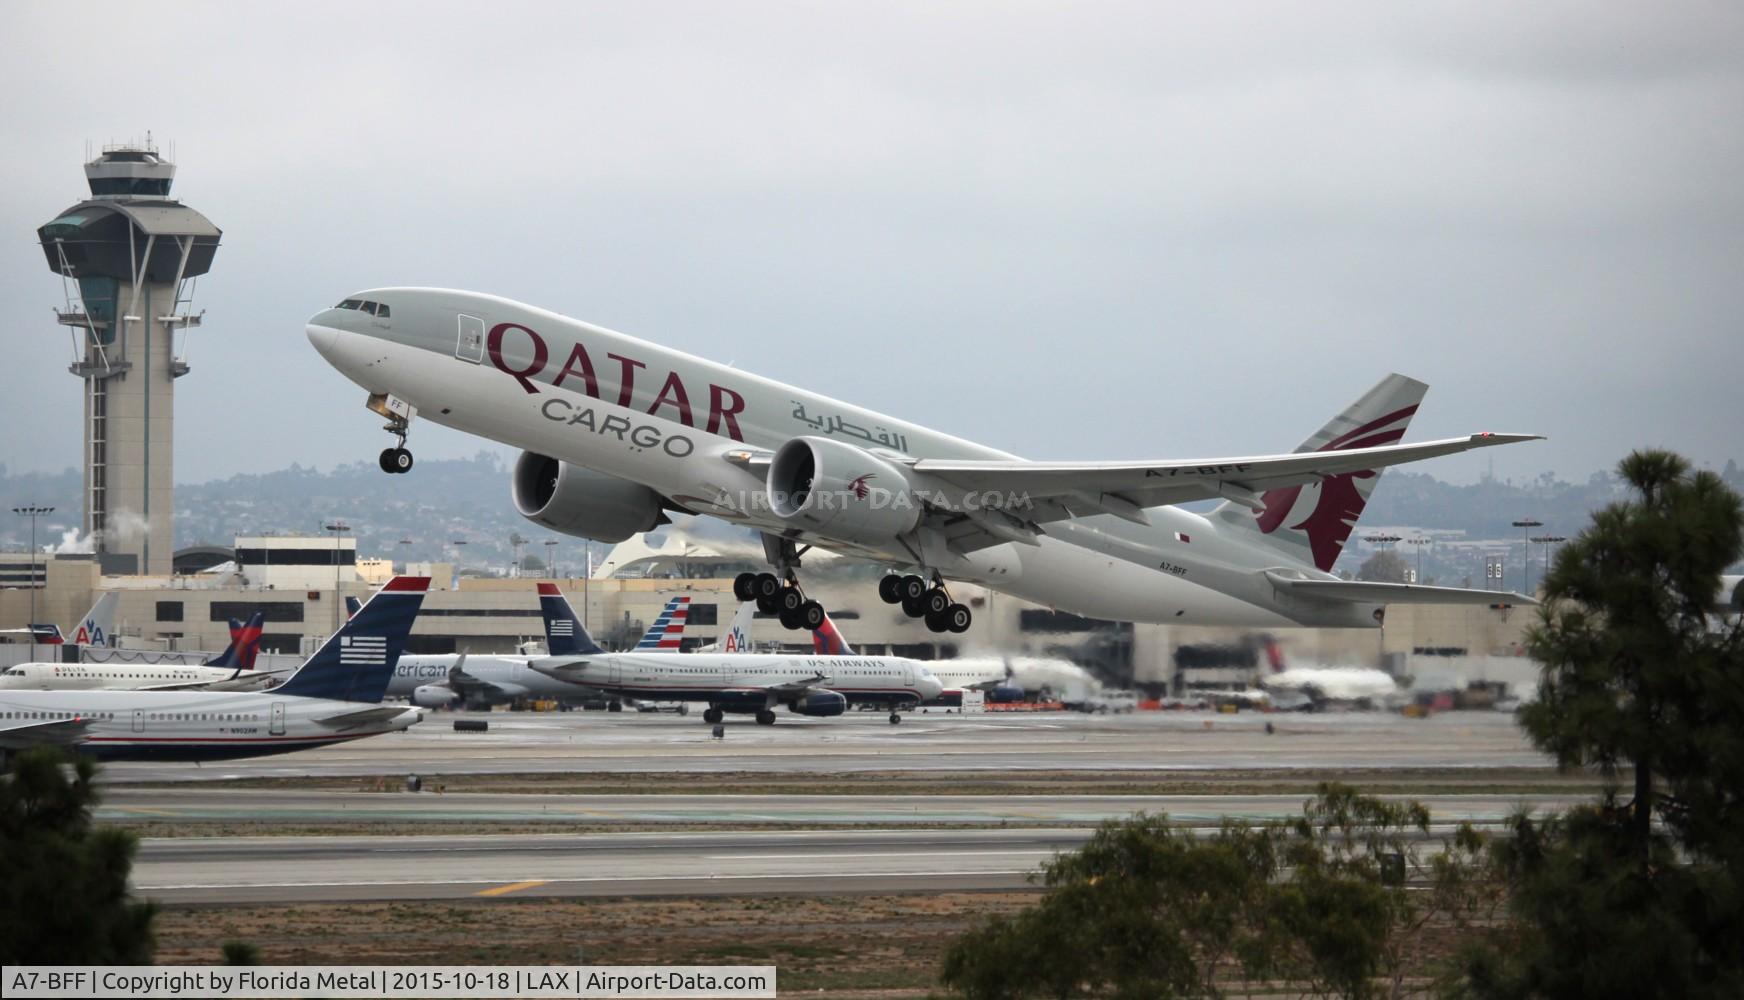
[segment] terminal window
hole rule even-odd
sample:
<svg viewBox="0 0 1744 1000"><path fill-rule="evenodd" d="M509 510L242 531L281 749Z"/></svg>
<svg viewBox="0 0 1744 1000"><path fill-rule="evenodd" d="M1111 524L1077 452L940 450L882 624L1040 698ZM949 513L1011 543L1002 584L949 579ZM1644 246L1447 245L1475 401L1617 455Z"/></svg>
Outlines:
<svg viewBox="0 0 1744 1000"><path fill-rule="evenodd" d="M300 602L266 602L214 601L210 606L210 621L221 622L233 618L245 621L255 613L260 612L268 622L304 622L304 605Z"/></svg>
<svg viewBox="0 0 1744 1000"><path fill-rule="evenodd" d="M184 605L182 601L157 601L156 606L156 620L160 622L182 622L184 618Z"/></svg>

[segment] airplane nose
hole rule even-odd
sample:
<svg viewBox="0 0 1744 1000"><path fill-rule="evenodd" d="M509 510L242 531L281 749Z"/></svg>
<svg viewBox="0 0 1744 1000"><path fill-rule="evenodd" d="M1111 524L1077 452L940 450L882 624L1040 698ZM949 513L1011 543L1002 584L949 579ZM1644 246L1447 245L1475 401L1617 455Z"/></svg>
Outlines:
<svg viewBox="0 0 1744 1000"><path fill-rule="evenodd" d="M311 343L319 353L330 360L340 332L337 328L314 323L306 325L306 333Z"/></svg>

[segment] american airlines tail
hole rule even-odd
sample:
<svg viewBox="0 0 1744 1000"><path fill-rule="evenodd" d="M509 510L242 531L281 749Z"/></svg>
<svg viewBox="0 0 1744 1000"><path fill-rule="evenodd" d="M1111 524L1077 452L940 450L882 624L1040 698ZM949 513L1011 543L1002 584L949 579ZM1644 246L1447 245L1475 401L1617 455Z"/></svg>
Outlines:
<svg viewBox="0 0 1744 1000"><path fill-rule="evenodd" d="M1210 516L1222 526L1251 535L1292 560L1330 572L1378 481L1378 470L1328 476L1318 483L1271 490L1263 494L1264 508L1258 511L1226 500ZM1399 374L1388 375L1294 450L1299 453L1367 448L1399 443L1428 389L1426 384Z"/></svg>
<svg viewBox="0 0 1744 1000"><path fill-rule="evenodd" d="M71 642L81 645L98 646L114 646L118 637L115 625L115 616L120 594L116 592L110 591L100 595L92 607L76 627Z"/></svg>

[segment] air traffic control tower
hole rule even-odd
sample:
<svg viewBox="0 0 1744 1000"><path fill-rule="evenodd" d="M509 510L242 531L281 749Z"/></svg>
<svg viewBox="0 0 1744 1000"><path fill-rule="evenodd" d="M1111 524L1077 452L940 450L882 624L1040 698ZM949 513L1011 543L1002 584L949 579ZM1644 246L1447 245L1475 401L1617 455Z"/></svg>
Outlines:
<svg viewBox="0 0 1744 1000"><path fill-rule="evenodd" d="M106 147L84 167L91 195L37 230L49 267L62 277L65 306L55 312L74 340L71 371L84 382L84 522L104 573L170 574L173 548L173 411L175 379L187 373L186 336L202 319L192 308L196 279L209 271L222 234L205 216L169 197L176 168L147 139L146 143Z"/></svg>

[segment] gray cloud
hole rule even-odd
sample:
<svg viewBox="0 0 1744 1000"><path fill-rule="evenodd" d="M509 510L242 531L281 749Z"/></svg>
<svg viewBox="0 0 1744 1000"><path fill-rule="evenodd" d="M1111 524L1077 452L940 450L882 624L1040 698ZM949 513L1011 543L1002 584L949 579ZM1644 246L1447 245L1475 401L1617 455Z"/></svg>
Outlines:
<svg viewBox="0 0 1744 1000"><path fill-rule="evenodd" d="M1413 437L1492 429L1548 432L1552 442L1494 452L1498 473L1585 475L1635 446L1662 443L1709 462L1735 455L1744 281L1744 64L1738 11L1724 5L1335 5L1169 9L1158 5L492 5L177 5L166 9L61 3L0 6L0 134L10 157L0 225L0 300L13 362L0 369L0 418L16 428L0 461L35 469L76 463L79 401L65 336L50 323L59 288L34 245L34 228L80 196L83 143L154 132L178 145L178 193L225 228L225 245L199 296L209 315L177 393L180 478L372 457L383 442L354 389L313 355L300 332L305 317L354 288L397 283L463 286L502 293L1038 457L1194 457L1285 450L1386 370L1402 370L1434 385ZM420 455L470 453L479 442L422 426ZM1425 466L1452 479L1475 477L1491 453Z"/></svg>

